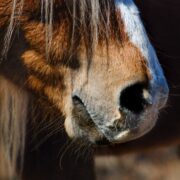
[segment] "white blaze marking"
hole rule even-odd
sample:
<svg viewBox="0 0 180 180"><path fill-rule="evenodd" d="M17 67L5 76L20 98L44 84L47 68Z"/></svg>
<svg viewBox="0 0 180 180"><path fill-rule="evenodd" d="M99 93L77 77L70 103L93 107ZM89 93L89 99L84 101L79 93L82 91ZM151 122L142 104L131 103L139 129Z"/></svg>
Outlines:
<svg viewBox="0 0 180 180"><path fill-rule="evenodd" d="M162 69L160 65L154 49L151 44L148 38L145 30L139 15L139 12L136 6L132 0L115 0L117 8L119 8L121 15L123 21L125 26L125 30L128 34L130 40L135 46L139 48L142 54L145 58L151 74L152 78L151 84L158 89L163 93L168 94L168 87Z"/></svg>

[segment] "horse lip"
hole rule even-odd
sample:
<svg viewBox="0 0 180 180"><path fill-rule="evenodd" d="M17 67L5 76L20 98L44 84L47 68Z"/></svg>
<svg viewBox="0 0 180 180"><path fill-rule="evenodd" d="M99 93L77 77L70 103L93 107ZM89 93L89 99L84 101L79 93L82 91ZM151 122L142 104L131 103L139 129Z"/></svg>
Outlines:
<svg viewBox="0 0 180 180"><path fill-rule="evenodd" d="M105 130L103 131L102 129L104 135L110 142L114 144L119 143L123 143L137 138L137 136L139 137L138 133L139 129L139 125L138 125L139 123L137 122L136 126L127 127L127 126L122 128L121 130L115 131L110 131L106 129L108 128L101 128Z"/></svg>
<svg viewBox="0 0 180 180"><path fill-rule="evenodd" d="M140 131L140 126L130 129L122 130L124 131L119 132L119 134L118 134L112 138L111 136L111 138L107 138L107 137L105 138L109 139L109 142L110 140L112 144L116 144L123 143L137 139L141 137L150 131L154 126L154 124L152 124L152 125L142 131Z"/></svg>
<svg viewBox="0 0 180 180"><path fill-rule="evenodd" d="M85 113L88 114L89 118L94 122L89 112L88 111L88 110L85 103L84 102L79 96L75 95L71 98L73 99L73 103L75 107L80 106L79 108L82 108Z"/></svg>
<svg viewBox="0 0 180 180"><path fill-rule="evenodd" d="M91 123L93 123L96 128L96 124L94 122L93 117L92 119L91 115L88 110L85 103L84 102L79 96L75 95L73 95L72 98L74 106L79 109L82 109L85 114L86 112L86 114L89 118L87 122L86 120L87 123L91 121Z"/></svg>

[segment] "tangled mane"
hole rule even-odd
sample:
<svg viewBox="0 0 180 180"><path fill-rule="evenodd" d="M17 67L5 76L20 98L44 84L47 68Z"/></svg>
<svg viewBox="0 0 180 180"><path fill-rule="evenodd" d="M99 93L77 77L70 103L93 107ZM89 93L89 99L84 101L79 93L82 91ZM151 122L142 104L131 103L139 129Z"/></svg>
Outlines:
<svg viewBox="0 0 180 180"><path fill-rule="evenodd" d="M34 4L41 7L39 11L40 11L41 15L41 20L45 25L46 47L46 52L47 58L49 53L52 41L53 31L53 24L56 14L53 9L60 5L66 6L66 10L69 11L73 21L72 22L71 44L74 44L74 38L76 30L76 26L81 26L84 31L88 36L91 44L97 43L100 34L98 29L103 29L103 33L104 33L107 39L108 39L110 29L110 25L111 9L114 8L114 0L106 0L102 1L98 0L71 0L73 1L67 0L39 0L37 1L31 0L30 3L32 5ZM4 46L1 55L5 58L10 47L14 31L17 30L23 16L23 7L26 7L26 0L9 0L13 2L8 2L11 7L11 12L9 16L9 23L6 34L4 38ZM57 10L61 10L61 8L57 8ZM103 23L103 28L101 27Z"/></svg>
<svg viewBox="0 0 180 180"><path fill-rule="evenodd" d="M13 84L2 76L0 78L0 126L0 178L3 177L11 179L17 176L16 169L22 167L23 161L26 131L28 104L28 93ZM27 0L31 5L41 7L38 11L40 14L41 20L39 20L45 24L45 40L46 44L45 53L48 59L52 42L53 30L53 26L56 16L56 11L62 11L59 7L63 4L72 18L71 45L73 45L75 41L75 37L78 30L77 26L81 26L83 32L81 32L87 36L87 47L93 46L102 36L100 29L108 40L109 33L111 29L110 26L111 8L115 7L113 0L67 0ZM26 0L0 0L0 28L8 28L4 37L4 44L0 60L6 61L7 55L12 43L14 31L16 31L24 19L24 15L29 7L26 6Z"/></svg>

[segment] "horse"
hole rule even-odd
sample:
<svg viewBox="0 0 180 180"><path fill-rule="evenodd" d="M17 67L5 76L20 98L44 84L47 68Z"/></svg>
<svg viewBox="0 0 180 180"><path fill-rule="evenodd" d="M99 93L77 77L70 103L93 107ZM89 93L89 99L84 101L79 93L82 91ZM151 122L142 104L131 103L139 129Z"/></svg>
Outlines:
<svg viewBox="0 0 180 180"><path fill-rule="evenodd" d="M1 179L21 178L26 179L69 179L81 177L87 177L93 180L93 170L85 167L93 166L93 159L84 162L83 153L79 153L79 159L74 158L69 150L75 147L77 152L84 148L88 151L94 146L106 144L116 144L134 140L142 136L151 130L156 123L159 111L166 105L169 89L161 67L154 49L149 40L139 15L139 11L132 0L75 0L71 1L59 0L50 1L46 0L0 0L0 36L2 41L1 46L0 85L0 113L0 175ZM60 154L60 167L67 169L68 173L58 169L58 158L59 148L64 150ZM65 153L69 155L64 158Z"/></svg>

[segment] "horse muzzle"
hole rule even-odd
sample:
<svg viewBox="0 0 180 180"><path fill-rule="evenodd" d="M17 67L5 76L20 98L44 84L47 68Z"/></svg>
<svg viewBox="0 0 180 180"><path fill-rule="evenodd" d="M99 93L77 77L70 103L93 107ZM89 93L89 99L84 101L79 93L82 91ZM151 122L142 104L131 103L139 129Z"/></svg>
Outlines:
<svg viewBox="0 0 180 180"><path fill-rule="evenodd" d="M75 134L78 136L84 137L93 143L98 144L105 144L102 142L115 143L120 143L132 140L140 137L151 130L155 126L158 115L160 109L165 106L168 96L168 87L166 83L162 84L160 86L152 87L146 84L137 82L122 89L118 100L119 104L114 106L111 102L106 101L102 100L93 100L93 97L90 97L85 94L81 93L74 94L72 98L73 104L73 113L72 117L73 127Z"/></svg>

